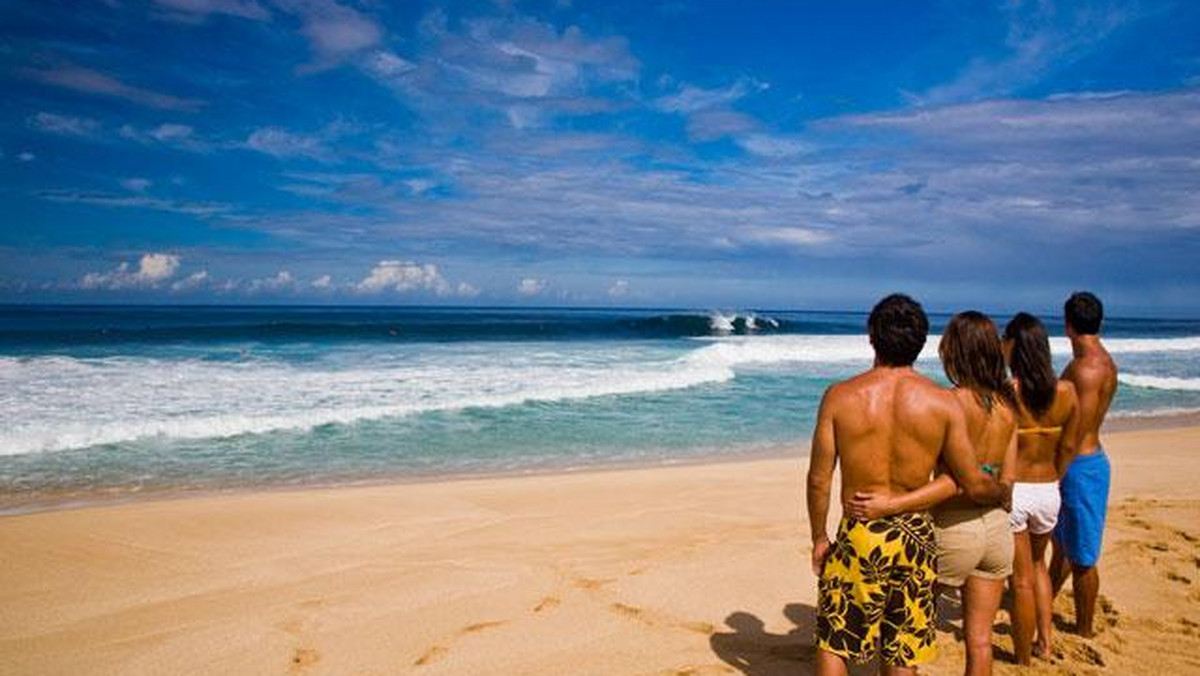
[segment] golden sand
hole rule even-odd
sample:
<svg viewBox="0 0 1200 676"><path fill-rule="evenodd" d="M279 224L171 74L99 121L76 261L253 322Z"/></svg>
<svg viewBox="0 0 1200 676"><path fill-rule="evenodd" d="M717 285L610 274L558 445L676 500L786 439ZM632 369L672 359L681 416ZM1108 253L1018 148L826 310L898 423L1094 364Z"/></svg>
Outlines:
<svg viewBox="0 0 1200 676"><path fill-rule="evenodd" d="M815 583L808 566L807 525L804 518L802 448L792 459L376 487L278 492L159 501L0 518L0 674L332 674L358 676L393 674L706 675L779 676L811 673ZM1110 518L1101 565L1103 607L1095 640L1071 636L1072 614L1069 593L1057 599L1054 657L1026 670L998 663L999 674L1200 674L1200 427L1117 432L1106 437L1114 471ZM963 650L955 640L954 604L946 601L942 657L923 673L961 674ZM994 641L1001 661L1011 654L1007 615L1002 611Z"/></svg>

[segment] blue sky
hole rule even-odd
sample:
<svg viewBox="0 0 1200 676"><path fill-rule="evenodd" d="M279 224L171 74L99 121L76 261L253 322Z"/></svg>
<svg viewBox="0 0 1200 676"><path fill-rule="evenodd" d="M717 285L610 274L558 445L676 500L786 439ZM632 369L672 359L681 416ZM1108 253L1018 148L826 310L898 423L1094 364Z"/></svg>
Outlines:
<svg viewBox="0 0 1200 676"><path fill-rule="evenodd" d="M1200 313L1200 2L685 2L384 2L380 0L112 0L105 2L3 2L0 49L0 302L362 303L861 308L892 289L909 291L935 309L1053 309L1074 288L1096 289L1121 314Z"/></svg>

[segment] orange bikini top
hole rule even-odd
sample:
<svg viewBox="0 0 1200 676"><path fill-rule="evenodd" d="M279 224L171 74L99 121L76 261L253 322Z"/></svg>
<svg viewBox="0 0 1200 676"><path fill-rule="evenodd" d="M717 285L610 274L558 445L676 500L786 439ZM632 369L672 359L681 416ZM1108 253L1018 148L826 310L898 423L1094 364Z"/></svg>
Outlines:
<svg viewBox="0 0 1200 676"><path fill-rule="evenodd" d="M1018 428L1017 434L1049 434L1060 433L1063 429L1061 425L1057 426L1041 427L1037 426L1033 427Z"/></svg>

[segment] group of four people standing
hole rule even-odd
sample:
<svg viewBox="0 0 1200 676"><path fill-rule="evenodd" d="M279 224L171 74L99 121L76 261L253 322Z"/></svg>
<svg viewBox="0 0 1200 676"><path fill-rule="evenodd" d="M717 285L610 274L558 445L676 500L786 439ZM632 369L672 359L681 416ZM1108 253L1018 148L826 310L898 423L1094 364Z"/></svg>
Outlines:
<svg viewBox="0 0 1200 676"><path fill-rule="evenodd" d="M991 630L1008 579L1011 585L1014 653L1019 664L1050 651L1051 600L1068 575L1073 575L1077 632L1090 637L1099 582L1096 570L1108 494L1109 466L1099 442L1099 429L1116 389L1116 366L1098 339L1103 307L1094 295L1080 291L1065 304L1065 321L1074 356L1059 379L1052 368L1048 334L1039 319L1021 312L1007 324L1002 338L992 321L979 312L961 312L947 324L938 352L953 389L943 389L911 368L926 341L929 323L919 304L902 294L886 297L873 309L868 324L875 360L872 369L829 388L821 404L812 447L807 494L813 541L813 566L819 580L817 674L846 673L846 660L863 661L878 649L885 674L906 674L935 656L935 582L962 589L967 674L990 674L992 661ZM830 542L826 529L834 469L841 462L843 516L836 539ZM1053 539L1053 559L1048 568L1044 553Z"/></svg>

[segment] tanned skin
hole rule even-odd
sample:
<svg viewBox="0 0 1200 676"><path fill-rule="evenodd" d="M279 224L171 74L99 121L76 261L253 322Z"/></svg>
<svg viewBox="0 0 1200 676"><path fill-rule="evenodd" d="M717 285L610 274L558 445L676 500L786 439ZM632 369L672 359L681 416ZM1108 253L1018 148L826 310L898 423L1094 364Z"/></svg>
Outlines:
<svg viewBox="0 0 1200 676"><path fill-rule="evenodd" d="M1077 394L1079 411L1079 418L1076 448L1079 455L1095 454L1100 448L1099 432L1117 388L1117 368L1111 356L1102 344L1097 334L1077 334L1068 321L1066 331L1072 345L1073 358L1062 373L1061 379L1073 383ZM1094 615L1099 586L1099 576L1096 568L1076 565L1067 560L1061 548L1055 543L1051 564L1052 594L1056 595L1070 573L1072 577L1078 632L1082 637L1094 636ZM1061 465L1060 477L1073 459L1073 455Z"/></svg>
<svg viewBox="0 0 1200 676"><path fill-rule="evenodd" d="M873 368L846 381L832 385L823 397L813 438L807 485L807 501L813 546L811 559L814 574L819 576L831 545L827 530L833 475L840 460L842 485L840 499L843 507L849 506L856 493L909 493L930 483L931 474L941 459L970 498L982 504L995 504L1007 498L1007 489L980 470L970 441L964 413L954 395L910 367L884 366L877 361ZM847 665L841 657L818 649L815 672L819 676L847 674ZM882 673L891 676L917 673L915 668L884 665Z"/></svg>
<svg viewBox="0 0 1200 676"><path fill-rule="evenodd" d="M977 463L1001 466L1000 483L1011 486L1015 478L1017 463L1016 415L1009 405L996 401L990 410L984 406L980 395L968 388L956 387L951 390L962 407ZM993 653L991 641L992 627L1002 599L1005 583L1004 579L990 579L972 575L967 578L961 590L964 637L966 645L965 676L991 676ZM945 463L939 463L939 474L936 480L917 490L903 495L857 493L846 512L859 519L872 519L894 514L913 511L968 508L976 504L964 494L959 494L957 485L945 470Z"/></svg>

